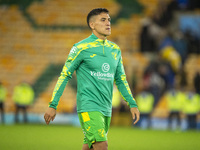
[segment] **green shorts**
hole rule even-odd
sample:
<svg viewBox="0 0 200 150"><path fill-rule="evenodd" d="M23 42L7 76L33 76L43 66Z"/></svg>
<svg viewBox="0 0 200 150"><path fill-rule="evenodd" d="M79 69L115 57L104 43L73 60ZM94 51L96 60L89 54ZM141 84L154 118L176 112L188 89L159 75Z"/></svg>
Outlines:
<svg viewBox="0 0 200 150"><path fill-rule="evenodd" d="M85 135L84 140L84 144L88 144L89 148L92 148L92 144L96 142L105 141L107 141L107 133L110 125L111 119L111 117L107 117L105 116L100 112L95 111L93 112L86 112L78 113L79 119L84 135Z"/></svg>

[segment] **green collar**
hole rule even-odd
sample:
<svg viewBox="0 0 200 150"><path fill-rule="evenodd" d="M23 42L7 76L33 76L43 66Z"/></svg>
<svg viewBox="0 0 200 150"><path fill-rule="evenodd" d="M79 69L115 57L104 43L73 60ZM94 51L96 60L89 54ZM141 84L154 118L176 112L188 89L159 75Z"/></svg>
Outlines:
<svg viewBox="0 0 200 150"><path fill-rule="evenodd" d="M98 38L96 35L95 36L93 32L92 35L90 37L98 41L103 43L108 41L106 40L108 39L103 40Z"/></svg>

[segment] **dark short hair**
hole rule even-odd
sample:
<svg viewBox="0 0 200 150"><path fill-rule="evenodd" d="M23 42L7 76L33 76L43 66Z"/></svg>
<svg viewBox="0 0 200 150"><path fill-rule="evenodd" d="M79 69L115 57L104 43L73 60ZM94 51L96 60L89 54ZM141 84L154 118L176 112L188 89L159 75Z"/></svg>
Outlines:
<svg viewBox="0 0 200 150"><path fill-rule="evenodd" d="M94 9L88 13L87 18L87 23L89 27L90 28L91 28L89 24L90 18L93 16L101 14L103 12L108 14L110 12L105 8L96 8Z"/></svg>

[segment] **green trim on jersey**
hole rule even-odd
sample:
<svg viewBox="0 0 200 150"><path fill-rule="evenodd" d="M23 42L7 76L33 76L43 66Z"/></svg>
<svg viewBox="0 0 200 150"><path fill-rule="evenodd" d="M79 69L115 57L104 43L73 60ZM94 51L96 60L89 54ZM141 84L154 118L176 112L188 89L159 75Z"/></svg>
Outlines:
<svg viewBox="0 0 200 150"><path fill-rule="evenodd" d="M81 112L98 111L102 113L106 116L111 116L112 108L112 99L113 85L114 80L123 98L127 102L130 107L137 107L136 103L132 95L131 91L127 82L122 61L121 52L119 47L114 43L107 40L103 40L99 39L93 34L91 36L81 41L73 46L70 52L67 60L63 68L60 76L55 87L51 101L48 106L56 109L61 96L68 81L72 76L73 73L76 69L77 81L77 112L79 113Z"/></svg>

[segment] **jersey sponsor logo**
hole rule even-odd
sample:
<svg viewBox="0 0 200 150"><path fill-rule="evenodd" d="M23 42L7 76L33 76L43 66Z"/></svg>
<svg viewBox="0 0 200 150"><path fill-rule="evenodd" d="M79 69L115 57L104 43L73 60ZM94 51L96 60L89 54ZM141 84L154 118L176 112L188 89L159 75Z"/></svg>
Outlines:
<svg viewBox="0 0 200 150"><path fill-rule="evenodd" d="M106 81L112 80L114 78L114 74L112 73L107 72L110 70L110 65L107 63L103 63L102 67L101 67L103 72L98 71L100 72L90 71L91 76L96 77L98 77L99 80L103 80Z"/></svg>
<svg viewBox="0 0 200 150"><path fill-rule="evenodd" d="M114 75L110 73L103 73L99 72L89 71L91 72L91 76L104 77L109 77L107 78L111 77L114 77Z"/></svg>
<svg viewBox="0 0 200 150"><path fill-rule="evenodd" d="M95 54L89 56L92 58L97 55Z"/></svg>
<svg viewBox="0 0 200 150"><path fill-rule="evenodd" d="M108 72L110 69L110 65L108 63L104 63L102 66L102 71L104 72Z"/></svg>

